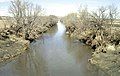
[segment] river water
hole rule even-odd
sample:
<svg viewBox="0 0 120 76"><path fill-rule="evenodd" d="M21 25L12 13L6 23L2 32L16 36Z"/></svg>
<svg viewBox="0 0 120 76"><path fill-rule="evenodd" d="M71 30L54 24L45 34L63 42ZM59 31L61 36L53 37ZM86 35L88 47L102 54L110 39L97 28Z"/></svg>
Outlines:
<svg viewBox="0 0 120 76"><path fill-rule="evenodd" d="M91 71L88 64L88 60L91 56L92 49L89 48L91 47L86 46L83 44L70 38L65 35L65 30L66 30L64 25L60 22L58 22L57 26L53 27L53 28L43 35L43 37L37 40L30 45L31 46L29 51L23 55L16 59L4 66L0 69L0 76L97 76L100 74L96 71Z"/></svg>

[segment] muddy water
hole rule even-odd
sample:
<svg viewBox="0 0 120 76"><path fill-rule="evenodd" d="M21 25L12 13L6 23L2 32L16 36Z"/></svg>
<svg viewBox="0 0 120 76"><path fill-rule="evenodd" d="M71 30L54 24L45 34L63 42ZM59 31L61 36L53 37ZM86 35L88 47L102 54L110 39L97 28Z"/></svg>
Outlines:
<svg viewBox="0 0 120 76"><path fill-rule="evenodd" d="M91 51L90 47L84 45L77 41L75 41L71 39L65 35L65 28L63 24L59 22L58 22L57 26L53 28L40 39L37 40L31 44L31 50L30 50L25 54L11 62L4 66L0 69L0 76L98 76L98 71L94 71L94 74L91 68L90 70L88 64L88 59L89 59L91 55Z"/></svg>

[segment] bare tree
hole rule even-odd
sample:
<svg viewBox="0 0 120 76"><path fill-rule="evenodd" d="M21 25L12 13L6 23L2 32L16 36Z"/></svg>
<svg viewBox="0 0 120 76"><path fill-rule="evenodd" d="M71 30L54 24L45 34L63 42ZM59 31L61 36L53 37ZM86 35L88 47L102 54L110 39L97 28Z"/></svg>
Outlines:
<svg viewBox="0 0 120 76"><path fill-rule="evenodd" d="M109 13L108 13L110 21L110 25L113 26L113 24L117 17L119 13L118 10L118 8L113 5L111 5L108 7Z"/></svg>
<svg viewBox="0 0 120 76"><path fill-rule="evenodd" d="M108 8L109 12L108 15L109 17L110 29L111 38L114 37L114 39L117 38L117 35L112 32L112 29L113 25L116 25L114 24L119 14L118 9L118 8L113 5L110 5Z"/></svg>
<svg viewBox="0 0 120 76"><path fill-rule="evenodd" d="M22 33L25 34L25 33L28 28L32 28L35 24L36 25L38 20L37 20L39 16L41 13L41 7L37 5L34 5L24 0L15 0L11 1L11 3L10 10L9 10L13 18L14 22L13 25L14 23L14 27L18 28L16 29L16 33L17 33L21 30L19 29L22 29ZM25 37L25 36L26 35L22 36Z"/></svg>
<svg viewBox="0 0 120 76"><path fill-rule="evenodd" d="M108 17L107 10L107 8L102 6L103 7L101 7L95 12L93 11L91 15L92 21L96 23L96 25L100 27L101 26L105 25L106 21Z"/></svg>
<svg viewBox="0 0 120 76"><path fill-rule="evenodd" d="M81 8L83 7L79 8L79 9L78 13L79 11L78 16L79 16L78 19L81 26L83 26L81 25L85 26L89 25L89 17L90 19L89 14L87 7Z"/></svg>

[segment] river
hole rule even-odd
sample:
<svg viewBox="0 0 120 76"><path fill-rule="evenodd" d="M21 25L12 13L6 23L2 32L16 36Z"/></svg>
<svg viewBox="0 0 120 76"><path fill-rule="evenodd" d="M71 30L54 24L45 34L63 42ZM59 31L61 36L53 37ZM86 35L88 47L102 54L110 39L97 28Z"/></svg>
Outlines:
<svg viewBox="0 0 120 76"><path fill-rule="evenodd" d="M57 26L54 27L42 36L42 38L36 40L36 42L31 43L30 48L30 49L28 52L16 59L4 66L0 68L0 76L98 76L98 72L96 71L93 72L89 67L88 59L91 57L91 53L93 50L89 47L83 44L78 41L76 41L65 35L65 30L66 30L64 25L60 22L58 22Z"/></svg>

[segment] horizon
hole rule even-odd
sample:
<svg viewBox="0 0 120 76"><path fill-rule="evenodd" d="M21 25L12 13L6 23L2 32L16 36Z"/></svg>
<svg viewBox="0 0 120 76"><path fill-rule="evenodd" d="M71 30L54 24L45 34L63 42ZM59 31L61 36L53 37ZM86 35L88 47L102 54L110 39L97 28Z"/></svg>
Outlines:
<svg viewBox="0 0 120 76"><path fill-rule="evenodd" d="M62 1L52 0L33 0L35 1L31 0L26 0L34 4L40 5L43 10L44 8L44 14L47 15L53 15L58 16L62 17L60 16L65 16L69 14L70 13L77 13L81 5L82 6L87 6L88 10L88 11L92 11L97 9L97 8L102 6L115 5L119 10L120 4L120 2L117 0L112 1L114 0L85 0L87 1L81 0L66 0L64 1L60 0ZM8 8L9 10L10 2L12 0L0 0L0 16L9 16L9 15Z"/></svg>

